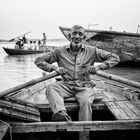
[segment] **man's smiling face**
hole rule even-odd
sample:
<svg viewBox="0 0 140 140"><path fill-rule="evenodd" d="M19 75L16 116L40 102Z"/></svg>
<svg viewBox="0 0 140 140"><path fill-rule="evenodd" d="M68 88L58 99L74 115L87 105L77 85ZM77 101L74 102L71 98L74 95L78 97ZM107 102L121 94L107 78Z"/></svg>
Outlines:
<svg viewBox="0 0 140 140"><path fill-rule="evenodd" d="M81 46L83 39L84 41L85 36L85 32L83 28L81 27L77 28L72 28L70 35L71 37L71 41L72 45L77 46Z"/></svg>

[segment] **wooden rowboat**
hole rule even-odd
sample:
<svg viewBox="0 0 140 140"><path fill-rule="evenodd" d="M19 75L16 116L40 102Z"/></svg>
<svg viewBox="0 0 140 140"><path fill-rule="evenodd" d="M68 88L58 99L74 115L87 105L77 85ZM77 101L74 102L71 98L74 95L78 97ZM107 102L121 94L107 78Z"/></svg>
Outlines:
<svg viewBox="0 0 140 140"><path fill-rule="evenodd" d="M17 49L7 48L3 47L4 51L9 55L22 55L35 54L43 53L46 51L40 50L29 50Z"/></svg>
<svg viewBox="0 0 140 140"><path fill-rule="evenodd" d="M111 139L119 140L123 139L124 140L139 139L140 137L139 132L140 134L140 83L139 83L113 75L102 72L97 72L96 76L93 76L92 79L96 84L95 89L96 91L95 96L95 100L92 105L93 113L93 121L89 121L85 122L78 121L78 114L79 106L76 100L71 98L65 100L65 104L69 114L72 118L73 122L52 122L51 120L52 112L49 105L45 95L46 88L46 84L47 84L56 80L53 78L59 75L56 73L52 73L34 80L30 81L26 83L7 90L0 93L0 140L5 139L10 140L10 136L14 139L21 139L31 140L29 139L43 140L70 139L77 140L79 132L84 131L90 131L90 140L94 139L101 140L113 140ZM8 129L9 127L11 134L9 137Z"/></svg>
<svg viewBox="0 0 140 140"><path fill-rule="evenodd" d="M140 34L138 34L122 32L111 31L97 30L86 29L85 31L86 33L87 38L85 42L86 43L97 47L114 53L118 54L120 58L121 62L137 62L140 63ZM61 27L59 27L62 32L67 39L69 40L69 36L68 35L70 32L70 28L59 26ZM129 64L131 63L127 63Z"/></svg>

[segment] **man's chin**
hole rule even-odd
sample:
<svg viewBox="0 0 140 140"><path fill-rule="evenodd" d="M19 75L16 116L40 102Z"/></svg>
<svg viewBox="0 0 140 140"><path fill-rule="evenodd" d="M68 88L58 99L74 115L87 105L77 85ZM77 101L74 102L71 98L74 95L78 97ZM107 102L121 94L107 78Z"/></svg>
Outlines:
<svg viewBox="0 0 140 140"><path fill-rule="evenodd" d="M77 46L81 45L81 42L75 42L73 43L76 47Z"/></svg>

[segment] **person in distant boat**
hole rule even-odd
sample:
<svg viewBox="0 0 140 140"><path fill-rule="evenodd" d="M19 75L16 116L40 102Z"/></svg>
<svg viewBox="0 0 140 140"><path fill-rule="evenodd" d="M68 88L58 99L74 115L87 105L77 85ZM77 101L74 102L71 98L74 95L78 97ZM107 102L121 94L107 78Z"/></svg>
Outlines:
<svg viewBox="0 0 140 140"><path fill-rule="evenodd" d="M39 50L39 47L37 42L35 40L34 43L34 48L35 50Z"/></svg>
<svg viewBox="0 0 140 140"><path fill-rule="evenodd" d="M30 46L29 44L30 48L29 46L30 50L34 50L34 45L33 41L30 41Z"/></svg>
<svg viewBox="0 0 140 140"><path fill-rule="evenodd" d="M24 44L23 47L24 50L29 50L29 46L30 44L28 42Z"/></svg>
<svg viewBox="0 0 140 140"><path fill-rule="evenodd" d="M20 49L21 43L21 42L22 41L18 40L15 45L15 49Z"/></svg>
<svg viewBox="0 0 140 140"><path fill-rule="evenodd" d="M94 88L95 84L91 81L90 76L96 74L96 72L100 70L104 70L114 66L119 63L120 59L119 58L116 54L99 49L93 46L88 45L83 43L84 42L86 38L85 31L83 27L79 25L76 25L71 28L69 35L70 40L70 44L65 46L55 48L52 52L48 52L43 55L39 56L35 61L35 65L39 67L41 69L45 71L50 72L55 71L62 76L62 81L58 81L54 83L50 83L47 85L46 92L46 96L49 102L51 108L53 112L52 120L57 121L71 121L71 117L68 114L66 109L64 105L64 99L67 98L71 97L75 97L76 99L79 103L80 107L79 114L79 121L91 121L92 119L92 110L91 106L94 100L94 95L95 91ZM80 133L80 134L79 138L82 139L86 140L86 136L85 133ZM100 62L100 64L96 66L93 64L96 62ZM54 65L55 62L57 62L58 66Z"/></svg>
<svg viewBox="0 0 140 140"><path fill-rule="evenodd" d="M42 44L40 40L39 39L38 44L41 48Z"/></svg>
<svg viewBox="0 0 140 140"><path fill-rule="evenodd" d="M28 43L27 42L27 40L25 36L21 37L23 38L18 38L20 42L21 41L20 49L23 49L24 44Z"/></svg>
<svg viewBox="0 0 140 140"><path fill-rule="evenodd" d="M27 40L25 36L23 36L22 39L23 44L27 43Z"/></svg>
<svg viewBox="0 0 140 140"><path fill-rule="evenodd" d="M39 50L43 50L43 43L42 45L41 40L38 41Z"/></svg>
<svg viewBox="0 0 140 140"><path fill-rule="evenodd" d="M43 37L42 42L43 40L43 45L46 45L47 38L45 34L46 33L43 33Z"/></svg>

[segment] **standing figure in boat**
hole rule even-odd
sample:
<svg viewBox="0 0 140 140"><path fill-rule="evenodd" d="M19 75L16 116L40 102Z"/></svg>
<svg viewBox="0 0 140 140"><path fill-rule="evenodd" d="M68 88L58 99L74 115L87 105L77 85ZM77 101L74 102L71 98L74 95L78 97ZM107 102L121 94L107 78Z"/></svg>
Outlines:
<svg viewBox="0 0 140 140"><path fill-rule="evenodd" d="M44 32L43 35L43 39L42 39L44 47L46 44L47 38Z"/></svg>
<svg viewBox="0 0 140 140"><path fill-rule="evenodd" d="M86 40L85 31L83 27L79 25L76 25L71 28L71 31L69 35L70 40L70 44L65 46L59 47L43 55L38 57L35 61L35 64L41 69L48 72L56 71L58 73L62 76L62 80L57 82L48 84L47 87L46 92L46 96L49 102L51 108L54 114L53 113L52 120L55 121L72 121L70 116L68 114L66 109L64 105L64 99L67 98L71 97L75 97L77 101L78 101L80 106L79 115L79 121L91 121L92 119L92 110L91 106L94 100L94 92L95 94L94 88L95 84L91 81L90 76L96 74L97 71L107 69L119 63L119 58L116 54L102 50L92 46L82 43ZM80 132L79 138L80 140L84 140L88 139L88 131L86 132ZM99 66L94 66L95 61L96 62L100 62ZM55 62L57 62L58 66L54 65Z"/></svg>

